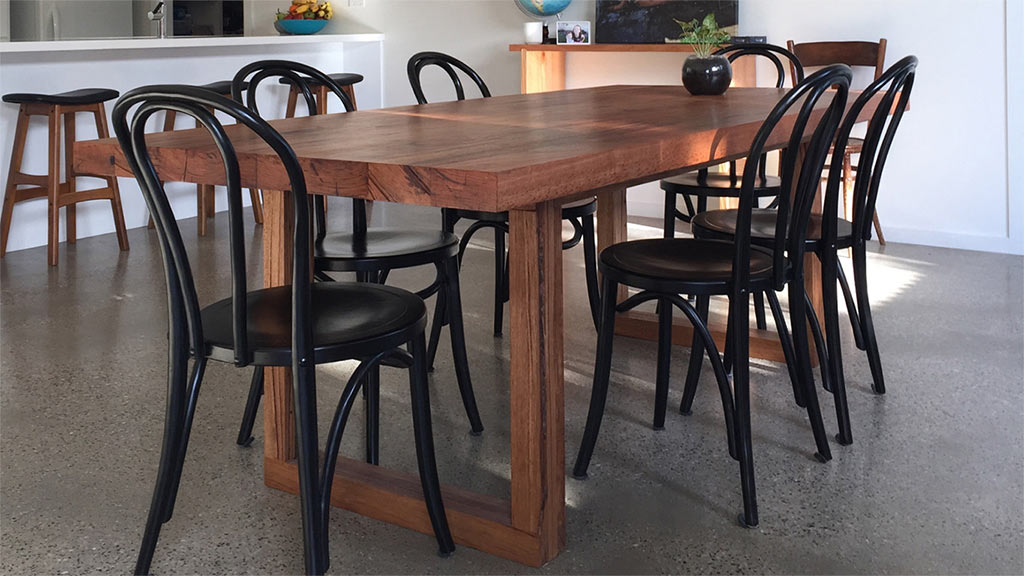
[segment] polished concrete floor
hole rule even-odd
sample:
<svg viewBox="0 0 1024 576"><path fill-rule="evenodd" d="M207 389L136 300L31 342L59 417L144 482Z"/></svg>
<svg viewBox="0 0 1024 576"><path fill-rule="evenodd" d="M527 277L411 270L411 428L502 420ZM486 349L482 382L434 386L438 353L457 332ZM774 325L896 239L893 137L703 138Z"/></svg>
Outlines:
<svg viewBox="0 0 1024 576"><path fill-rule="evenodd" d="M545 568L530 569L462 546L452 558L438 559L431 537L339 510L331 516L332 573L637 573L1024 574L1024 258L893 244L871 256L871 290L889 394L874 396L866 360L846 334L844 352L855 443L847 448L833 444L834 460L824 465L812 459L813 441L804 415L792 400L784 366L755 360L752 371L754 447L761 525L749 531L734 522L741 505L737 465L728 457L717 391L707 370L691 417L670 410L665 431L652 431L654 343L618 338L615 343L610 401L588 481L566 480L568 548ZM140 229L131 231L132 251L119 255L113 235L86 239L62 249L59 268L47 268L44 247L9 254L0 264L0 571L9 574L127 573L132 568L149 502L158 456L164 397L166 305L163 279L154 232ZM251 449L234 444L250 371L214 364L207 372L174 519L163 530L152 569L159 574L294 574L302 569L297 497L266 488L262 481L262 418ZM456 390L448 346L442 346L431 392L442 480L500 496L508 493L507 340L491 336L492 269L488 238L481 238L466 255L463 283L473 378L487 431L472 438ZM587 314L580 249L566 253L566 469L572 465L584 423L593 369L595 336ZM384 373L382 463L414 471L406 375L390 369ZM198 274L201 294L207 299L226 295L226 215L219 214L209 236L197 238L194 219L181 222ZM319 370L319 397L324 427L351 366L339 363ZM437 211L387 207L374 216L390 224L435 226ZM678 403L688 351L679 347L674 356L670 404ZM363 437L358 418L351 420L343 451L358 458ZM427 271L396 272L392 283L413 289L429 280ZM248 223L253 245L251 277L260 277L259 229ZM631 236L658 235L651 222L633 221ZM836 428L832 397L822 391L827 426ZM340 205L331 218L343 221L346 210Z"/></svg>

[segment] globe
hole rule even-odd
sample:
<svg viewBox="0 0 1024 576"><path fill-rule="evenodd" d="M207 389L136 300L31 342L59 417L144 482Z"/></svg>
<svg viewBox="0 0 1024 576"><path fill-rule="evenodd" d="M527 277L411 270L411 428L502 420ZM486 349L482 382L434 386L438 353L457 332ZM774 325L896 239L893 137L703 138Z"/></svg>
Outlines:
<svg viewBox="0 0 1024 576"><path fill-rule="evenodd" d="M517 7L527 15L538 18L544 18L554 16L565 10L571 2L571 0L515 0Z"/></svg>

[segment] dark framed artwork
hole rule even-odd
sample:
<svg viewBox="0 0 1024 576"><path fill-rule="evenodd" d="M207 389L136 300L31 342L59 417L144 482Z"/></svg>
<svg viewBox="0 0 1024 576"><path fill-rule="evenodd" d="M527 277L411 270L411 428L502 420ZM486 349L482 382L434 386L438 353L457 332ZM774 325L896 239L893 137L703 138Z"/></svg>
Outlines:
<svg viewBox="0 0 1024 576"><path fill-rule="evenodd" d="M709 13L714 13L719 26L735 34L738 21L738 0L597 0L595 34L596 43L635 44L665 43L666 38L677 38L682 30L675 20L687 22L694 19L701 20Z"/></svg>

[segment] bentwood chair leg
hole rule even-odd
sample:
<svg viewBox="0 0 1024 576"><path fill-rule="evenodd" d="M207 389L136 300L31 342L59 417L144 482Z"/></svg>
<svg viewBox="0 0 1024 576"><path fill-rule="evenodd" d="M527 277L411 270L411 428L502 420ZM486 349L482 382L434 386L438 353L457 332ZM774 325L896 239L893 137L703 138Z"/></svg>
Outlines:
<svg viewBox="0 0 1024 576"><path fill-rule="evenodd" d="M171 479L171 488L165 503L164 517L163 521L167 522L171 519L181 478L185 456L188 444L198 396L205 370L206 358L200 357L194 363L187 390L182 425L177 452Z"/></svg>
<svg viewBox="0 0 1024 576"><path fill-rule="evenodd" d="M615 313L618 283L605 275L602 284L601 322L598 331L598 339L595 366L595 371L586 426L580 448L573 469L573 477L581 480L587 478L587 471L595 446L604 412L609 384L614 333Z"/></svg>
<svg viewBox="0 0 1024 576"><path fill-rule="evenodd" d="M825 256L822 269L823 303L824 311L825 331L827 340L828 372L830 377L839 430L837 440L842 445L849 445L852 441L852 435L842 362L841 341L839 331L839 318L836 286L837 278L836 268L838 259L836 253L830 253Z"/></svg>
<svg viewBox="0 0 1024 576"><path fill-rule="evenodd" d="M752 294L753 298L755 315L755 322L757 330L766 330L767 328L763 294L760 292L756 292Z"/></svg>
<svg viewBox="0 0 1024 576"><path fill-rule="evenodd" d="M295 375L293 387L298 471L306 575L321 576L327 568L323 552L323 538L320 507L319 466L315 380L314 368L298 366L292 369Z"/></svg>
<svg viewBox="0 0 1024 576"><path fill-rule="evenodd" d="M675 227L676 193L666 191L664 200L663 225L663 237L667 239L675 237Z"/></svg>
<svg viewBox="0 0 1024 576"><path fill-rule="evenodd" d="M236 443L240 446L246 447L250 446L254 439L252 433L261 400L264 390L264 366L254 366L254 369L243 417Z"/></svg>
<svg viewBox="0 0 1024 576"><path fill-rule="evenodd" d="M862 244L853 248L854 275L858 305L862 326L862 331L870 368L873 380L873 389L876 394L885 394L885 386L879 351L873 324L868 294L865 246Z"/></svg>
<svg viewBox="0 0 1024 576"><path fill-rule="evenodd" d="M495 226L494 231L494 240L495 244L494 253L494 305L493 330L494 336L501 336L503 331L503 314L504 304L503 291L506 273L505 268L505 231Z"/></svg>
<svg viewBox="0 0 1024 576"><path fill-rule="evenodd" d="M766 291L765 295L768 301L773 316L790 379L793 388L794 398L799 407L806 408L806 403L803 393L802 385L797 368L797 361L792 340L777 297L773 291Z"/></svg>
<svg viewBox="0 0 1024 576"><path fill-rule="evenodd" d="M844 297L857 348L861 350L865 350L865 346L860 319L856 304L842 264L837 264L837 275Z"/></svg>
<svg viewBox="0 0 1024 576"><path fill-rule="evenodd" d="M750 415L749 374L749 330L741 328L749 326L749 299L746 294L730 295L730 325L741 327L733 331L732 344L735 360L733 368L734 405L736 413L735 424L737 428L737 447L739 454L740 471L744 510L739 517L740 524L747 527L757 526L758 522L755 481L752 452L752 439Z"/></svg>
<svg viewBox="0 0 1024 576"><path fill-rule="evenodd" d="M815 345L816 353L818 357L822 380L822 386L826 391L833 392L831 370L829 360L829 349L824 336L823 336L821 324L809 296L805 291L806 314L808 318L808 322Z"/></svg>
<svg viewBox="0 0 1024 576"><path fill-rule="evenodd" d="M805 292L802 278L791 280L789 284L790 322L792 329L797 368L802 385L803 396L806 401L806 407L817 449L815 456L820 462L826 462L831 459L831 453L818 401L817 392L811 368L807 329L807 301L804 297Z"/></svg>
<svg viewBox="0 0 1024 576"><path fill-rule="evenodd" d="M427 352L428 372L434 371L434 364L441 330L445 323L445 319L447 314L447 288L444 280L443 263L437 263L438 273L441 277L440 287L436 295L435 305L433 319L431 323Z"/></svg>
<svg viewBox="0 0 1024 576"><path fill-rule="evenodd" d="M446 557L451 555L455 549L445 513L435 459L426 371L425 342L422 333L410 342L409 348L414 362L410 369L410 385L412 402L413 424L416 444L417 460L424 498L433 529L439 548L439 555Z"/></svg>
<svg viewBox="0 0 1024 576"><path fill-rule="evenodd" d="M180 344L187 341L182 322L182 326L172 326L170 338L171 357L168 372L168 389L163 441L156 482L142 541L134 570L136 576L148 575L162 524L164 523L168 500L174 483L173 478L184 420L188 355L186 349Z"/></svg>
<svg viewBox="0 0 1024 576"><path fill-rule="evenodd" d="M673 306L671 301L665 297L659 300L660 307L658 311L658 333L657 370L653 430L663 430L666 416L669 386L672 345L672 320Z"/></svg>
<svg viewBox="0 0 1024 576"><path fill-rule="evenodd" d="M694 330L689 362L683 397L681 402L679 412L684 415L690 415L703 364L704 344L698 332ZM696 296L696 311L699 318L706 324L708 319L710 302L710 297L706 295Z"/></svg>
<svg viewBox="0 0 1024 576"><path fill-rule="evenodd" d="M365 406L365 453L366 462L373 465L379 465L379 431L380 409L380 381L379 366L374 366L368 371L363 391Z"/></svg>
<svg viewBox="0 0 1024 576"><path fill-rule="evenodd" d="M596 330L600 321L600 294L597 267L597 256L595 226L595 220L593 215L586 215L581 218L582 222L586 280L589 302L594 325Z"/></svg>
<svg viewBox="0 0 1024 576"><path fill-rule="evenodd" d="M456 374L461 396L471 425L471 434L475 436L481 434L483 429L472 386L466 349L466 341L463 320L459 279L459 268L458 259L454 257L447 259L444 280L447 287L449 329Z"/></svg>

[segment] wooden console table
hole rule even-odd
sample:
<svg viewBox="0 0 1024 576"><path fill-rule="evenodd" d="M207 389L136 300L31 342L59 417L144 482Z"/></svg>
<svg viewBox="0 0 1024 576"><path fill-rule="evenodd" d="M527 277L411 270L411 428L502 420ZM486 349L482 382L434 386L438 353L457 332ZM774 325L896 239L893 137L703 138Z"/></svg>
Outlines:
<svg viewBox="0 0 1024 576"><path fill-rule="evenodd" d="M685 55L693 52L693 46L688 44L676 44L602 44L580 45L532 44L513 44L508 47L511 52L519 51L521 55L521 94L562 90L566 88L565 75L566 53L680 53L680 67ZM756 67L752 59L739 59L733 66L733 86L756 87Z"/></svg>

